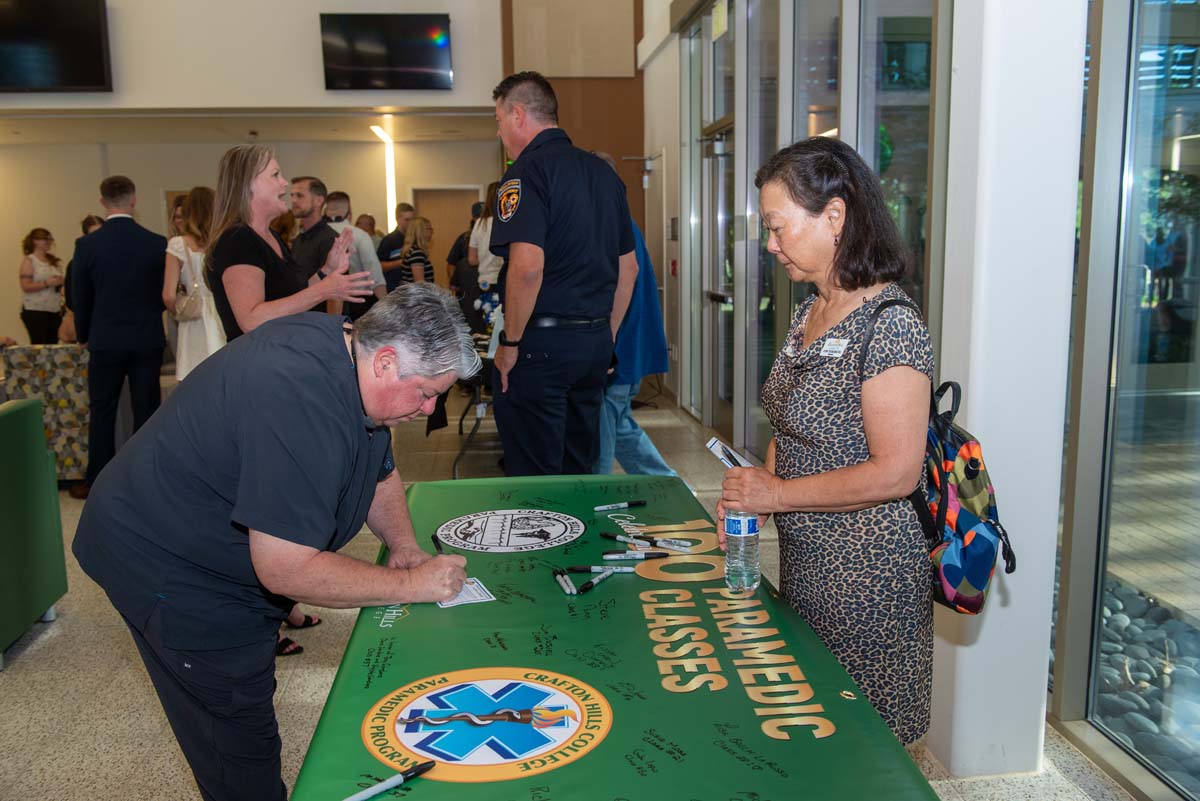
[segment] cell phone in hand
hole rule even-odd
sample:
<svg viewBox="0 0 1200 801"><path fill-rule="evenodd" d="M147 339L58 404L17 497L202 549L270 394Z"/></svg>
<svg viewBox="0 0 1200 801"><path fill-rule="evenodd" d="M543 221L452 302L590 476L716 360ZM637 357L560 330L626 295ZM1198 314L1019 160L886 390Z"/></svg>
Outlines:
<svg viewBox="0 0 1200 801"><path fill-rule="evenodd" d="M716 437L712 437L706 444L707 449L715 456L726 466L731 468L736 467L753 467L752 463Z"/></svg>

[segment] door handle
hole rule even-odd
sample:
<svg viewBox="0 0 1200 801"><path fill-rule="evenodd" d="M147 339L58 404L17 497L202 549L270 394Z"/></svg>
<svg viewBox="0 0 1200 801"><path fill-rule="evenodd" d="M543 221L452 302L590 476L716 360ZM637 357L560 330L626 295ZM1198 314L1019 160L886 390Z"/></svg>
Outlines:
<svg viewBox="0 0 1200 801"><path fill-rule="evenodd" d="M705 293L708 300L719 303L732 304L734 301L734 297L732 293L728 293L717 291L708 290Z"/></svg>

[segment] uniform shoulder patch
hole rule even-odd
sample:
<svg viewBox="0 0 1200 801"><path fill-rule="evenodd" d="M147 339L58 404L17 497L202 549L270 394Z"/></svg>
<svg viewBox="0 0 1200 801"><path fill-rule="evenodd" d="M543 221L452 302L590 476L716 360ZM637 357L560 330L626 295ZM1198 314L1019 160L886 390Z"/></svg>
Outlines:
<svg viewBox="0 0 1200 801"><path fill-rule="evenodd" d="M510 179L502 184L498 191L496 200L497 208L497 215L502 222L508 222L514 215L519 205L521 194L521 179Z"/></svg>

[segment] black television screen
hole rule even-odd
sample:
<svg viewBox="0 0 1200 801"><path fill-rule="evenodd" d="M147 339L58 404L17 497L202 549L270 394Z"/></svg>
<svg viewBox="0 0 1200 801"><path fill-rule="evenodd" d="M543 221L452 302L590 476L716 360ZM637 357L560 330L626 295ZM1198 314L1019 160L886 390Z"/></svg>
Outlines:
<svg viewBox="0 0 1200 801"><path fill-rule="evenodd" d="M112 90L105 0L3 0L0 4L0 92L99 92Z"/></svg>
<svg viewBox="0 0 1200 801"><path fill-rule="evenodd" d="M428 89L448 90L453 88L449 14L320 14L326 90Z"/></svg>

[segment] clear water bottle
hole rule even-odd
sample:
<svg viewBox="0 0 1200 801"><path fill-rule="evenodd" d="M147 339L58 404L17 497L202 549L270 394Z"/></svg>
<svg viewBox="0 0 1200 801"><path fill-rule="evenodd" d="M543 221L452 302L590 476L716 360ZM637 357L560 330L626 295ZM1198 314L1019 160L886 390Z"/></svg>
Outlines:
<svg viewBox="0 0 1200 801"><path fill-rule="evenodd" d="M754 513L734 511L725 509L724 529L726 536L726 584L732 591L753 591L759 586L760 578L758 515Z"/></svg>

